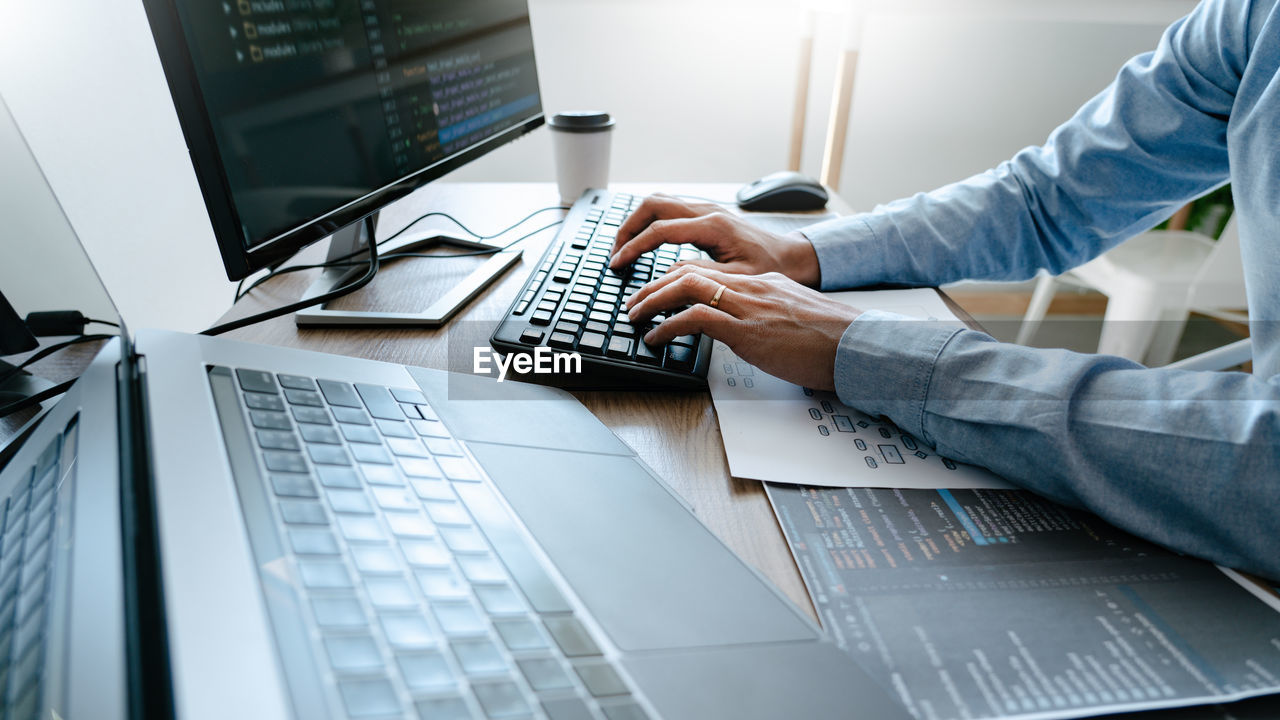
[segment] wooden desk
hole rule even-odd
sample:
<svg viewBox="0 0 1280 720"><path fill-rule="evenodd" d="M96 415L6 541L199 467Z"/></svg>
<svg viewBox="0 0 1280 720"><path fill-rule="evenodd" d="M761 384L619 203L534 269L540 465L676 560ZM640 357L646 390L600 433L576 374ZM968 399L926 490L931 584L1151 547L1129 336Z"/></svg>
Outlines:
<svg viewBox="0 0 1280 720"><path fill-rule="evenodd" d="M696 513L733 551L763 573L813 618L814 611L760 482L730 478L718 425L708 392L636 391L574 392L595 415L627 443L690 503ZM289 315L227 334L232 338L447 370L447 344L451 334L457 338L478 326L470 321L494 321L501 318L556 231L551 228L527 240L523 260L442 329L298 329ZM427 186L381 214L378 237L388 235L427 210L446 210L478 232L492 233L515 222L533 210L558 204L552 184L435 184ZM333 305L361 309L414 309L424 307L482 261L478 257L445 260L409 259L384 266L370 285ZM267 310L300 297L316 270L275 277L232 308L223 321ZM731 201L738 184L615 184L614 190L641 194L657 191ZM504 237L510 240L553 221L564 213L547 212ZM311 247L292 264L321 261L323 247ZM424 229L451 229L449 222L437 218L421 223ZM487 335L466 338L467 345L487 344ZM837 197L831 205L836 212L850 212Z"/></svg>

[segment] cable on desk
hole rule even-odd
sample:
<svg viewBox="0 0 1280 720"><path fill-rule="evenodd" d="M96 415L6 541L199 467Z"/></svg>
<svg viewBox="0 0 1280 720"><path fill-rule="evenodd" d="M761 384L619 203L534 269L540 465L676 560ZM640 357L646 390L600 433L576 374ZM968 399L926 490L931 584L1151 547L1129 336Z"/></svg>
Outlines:
<svg viewBox="0 0 1280 720"><path fill-rule="evenodd" d="M370 283L378 271L379 259L377 251L378 243L371 243L367 250L369 257L367 261L368 268L365 274L356 280L345 285L315 297L302 300L236 320L211 327L201 332L202 335L216 335L304 309L316 305L325 303L359 289Z"/></svg>
<svg viewBox="0 0 1280 720"><path fill-rule="evenodd" d="M77 379L71 379L18 401L11 403L0 408L0 418L5 417L68 391Z"/></svg>
<svg viewBox="0 0 1280 720"><path fill-rule="evenodd" d="M422 220L432 217L443 217L451 221L466 233L479 240L489 240L508 233L539 214L554 210L569 210L570 206L558 205L541 208L530 213L515 223L495 233L486 235L475 232L449 213L441 211L432 211L419 216L391 235L378 241L378 245L384 244L400 236ZM234 302L237 302L262 283L279 275L301 270L344 266L343 261L353 258L364 251L357 251L323 263L282 268L278 265L246 288L244 284L247 278L242 279L237 286ZM386 256L384 259L403 257L417 257L428 258L435 257L448 258L495 254L510 247L510 244L499 249L485 250L469 253L461 253L446 255L434 255L407 253ZM526 235L514 242L525 239L531 235ZM545 227L531 234L543 231Z"/></svg>
<svg viewBox="0 0 1280 720"><path fill-rule="evenodd" d="M507 250L519 243L539 233L562 224L564 220L558 220L528 233L500 247L445 255L404 252L393 253L383 256L386 259L414 258L435 259L445 259L461 257L479 256L496 254Z"/></svg>
<svg viewBox="0 0 1280 720"><path fill-rule="evenodd" d="M27 367L57 352L70 346L86 342L111 339L116 335L104 334L92 334L78 337L43 348L27 358L23 362L0 375L0 385L2 385Z"/></svg>

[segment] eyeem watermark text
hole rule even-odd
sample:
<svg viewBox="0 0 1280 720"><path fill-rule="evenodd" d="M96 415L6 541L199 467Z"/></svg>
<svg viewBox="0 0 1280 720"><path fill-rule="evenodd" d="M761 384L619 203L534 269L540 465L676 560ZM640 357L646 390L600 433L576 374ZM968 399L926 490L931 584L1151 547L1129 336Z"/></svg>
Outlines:
<svg viewBox="0 0 1280 720"><path fill-rule="evenodd" d="M513 369L520 374L580 374L582 370L582 358L577 352L565 353L557 352L547 347L538 347L529 352L512 352L504 357L491 348L479 346L473 350L473 373L488 375L495 366L498 372L497 382L503 382L509 371Z"/></svg>

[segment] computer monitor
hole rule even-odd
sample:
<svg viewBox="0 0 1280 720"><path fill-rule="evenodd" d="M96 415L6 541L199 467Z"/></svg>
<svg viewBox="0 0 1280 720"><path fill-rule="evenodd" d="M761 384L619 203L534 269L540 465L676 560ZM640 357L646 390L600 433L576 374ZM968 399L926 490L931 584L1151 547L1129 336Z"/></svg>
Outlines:
<svg viewBox="0 0 1280 720"><path fill-rule="evenodd" d="M381 208L434 179L540 126L543 122L527 0L143 0L229 279L240 280L263 268L277 265L309 244L330 236L330 260L361 252L372 242L375 213ZM520 257L517 251L503 251L485 242L438 236L414 244L445 242L495 251L495 255L436 304L422 312L368 313L315 308L296 314L298 324L438 324ZM312 298L342 285L364 267L329 268L307 293Z"/></svg>

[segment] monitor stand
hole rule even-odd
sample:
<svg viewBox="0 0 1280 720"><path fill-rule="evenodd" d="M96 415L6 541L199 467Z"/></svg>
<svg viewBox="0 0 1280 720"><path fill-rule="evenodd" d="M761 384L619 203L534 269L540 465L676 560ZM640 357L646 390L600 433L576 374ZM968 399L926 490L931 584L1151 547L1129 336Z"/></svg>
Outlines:
<svg viewBox="0 0 1280 720"><path fill-rule="evenodd" d="M396 246L388 250L379 250L379 254L417 250L444 245L475 250L494 250L494 254L442 297L420 312L400 312L333 310L323 304L295 312L295 321L297 326L365 326L440 327L521 257L522 248L503 249L502 244L443 235L436 235ZM367 260L370 238L374 237L376 215L337 231L331 236L326 262L344 259L357 262ZM354 266L325 268L317 280L308 289L302 299L317 297L339 288L364 274L368 266L359 264Z"/></svg>

